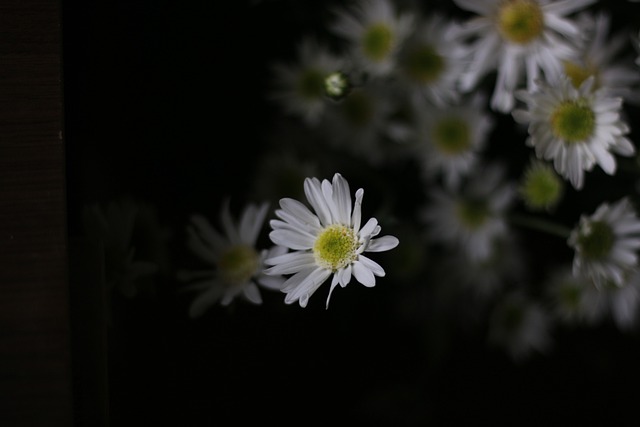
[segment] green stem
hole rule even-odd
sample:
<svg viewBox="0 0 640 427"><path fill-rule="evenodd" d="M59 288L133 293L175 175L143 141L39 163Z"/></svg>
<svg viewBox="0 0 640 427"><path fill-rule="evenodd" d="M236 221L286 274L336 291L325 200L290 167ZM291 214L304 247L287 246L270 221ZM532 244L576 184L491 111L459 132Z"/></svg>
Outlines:
<svg viewBox="0 0 640 427"><path fill-rule="evenodd" d="M508 221L514 225L521 226L535 230L540 231L566 239L570 236L571 230L567 227L539 218L526 215L517 214L513 214L508 217Z"/></svg>

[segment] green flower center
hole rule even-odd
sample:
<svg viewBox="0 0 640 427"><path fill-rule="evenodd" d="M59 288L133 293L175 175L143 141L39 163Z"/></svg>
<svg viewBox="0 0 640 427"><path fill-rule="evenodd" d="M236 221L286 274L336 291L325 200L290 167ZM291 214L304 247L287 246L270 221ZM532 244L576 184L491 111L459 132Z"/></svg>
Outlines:
<svg viewBox="0 0 640 427"><path fill-rule="evenodd" d="M615 241L615 236L613 230L609 224L603 221L595 221L588 224L582 231L578 238L578 245L581 250L582 256L589 259L603 259L610 253Z"/></svg>
<svg viewBox="0 0 640 427"><path fill-rule="evenodd" d="M572 101L565 101L559 104L553 112L550 119L552 132L557 137L569 143L583 142L593 134L595 127L595 114L589 105L584 100Z"/></svg>
<svg viewBox="0 0 640 427"><path fill-rule="evenodd" d="M541 36L544 28L544 18L542 10L537 1L531 0L508 0L503 2L498 13L497 21L498 29L503 38L511 42L519 44L526 44Z"/></svg>
<svg viewBox="0 0 640 427"><path fill-rule="evenodd" d="M413 80L423 83L429 83L438 79L442 73L445 67L445 62L442 56L431 46L427 45L423 45L415 48L409 52L407 54L403 61L406 72Z"/></svg>
<svg viewBox="0 0 640 427"><path fill-rule="evenodd" d="M387 25L383 23L378 23L372 25L367 28L363 36L363 51L367 57L375 61L380 61L386 58L392 50L393 44L393 33Z"/></svg>
<svg viewBox="0 0 640 427"><path fill-rule="evenodd" d="M527 205L535 209L543 209L552 207L560 200L563 190L563 182L552 169L546 166L537 166L529 169L525 175L520 191L523 198Z"/></svg>
<svg viewBox="0 0 640 427"><path fill-rule="evenodd" d="M357 235L354 230L346 226L338 224L334 224L327 227L319 234L313 247L313 252L317 265L335 272L340 269L345 267L356 260L359 243Z"/></svg>
<svg viewBox="0 0 640 427"><path fill-rule="evenodd" d="M299 76L298 83L298 93L304 98L311 100L321 98L325 93L325 75L318 70L312 69L307 69Z"/></svg>
<svg viewBox="0 0 640 427"><path fill-rule="evenodd" d="M344 101L343 106L346 118L353 125L359 127L363 127L369 124L374 114L374 109L372 99L362 92L356 92L350 94Z"/></svg>
<svg viewBox="0 0 640 427"><path fill-rule="evenodd" d="M260 266L260 261L258 253L251 247L244 245L237 245L231 247L223 253L218 263L218 266L221 277L228 283L233 284L243 284L249 281L258 270Z"/></svg>
<svg viewBox="0 0 640 427"><path fill-rule="evenodd" d="M584 65L572 62L566 61L564 64L564 69L565 73L570 79L572 83L575 88L579 88L586 79L592 76L595 76L595 82L591 89L596 89L600 86L600 82L599 73L597 68L589 65Z"/></svg>
<svg viewBox="0 0 640 427"><path fill-rule="evenodd" d="M580 302L581 296L581 291L579 287L575 284L571 283L562 283L560 290L560 299L566 306L571 307L578 307Z"/></svg>
<svg viewBox="0 0 640 427"><path fill-rule="evenodd" d="M442 152L449 155L456 155L466 151L471 147L471 138L469 126L464 120L456 117L450 117L439 121L433 129L433 140L438 149Z"/></svg>
<svg viewBox="0 0 640 427"><path fill-rule="evenodd" d="M486 223L489 216L489 211L485 202L477 200L462 200L458 202L457 209L457 213L459 218L464 225L471 229L477 229Z"/></svg>

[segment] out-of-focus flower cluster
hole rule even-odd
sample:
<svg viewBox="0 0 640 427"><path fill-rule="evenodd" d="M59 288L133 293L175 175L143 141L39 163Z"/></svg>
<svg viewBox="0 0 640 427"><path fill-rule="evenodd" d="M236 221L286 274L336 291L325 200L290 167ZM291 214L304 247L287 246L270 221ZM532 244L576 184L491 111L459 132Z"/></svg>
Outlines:
<svg viewBox="0 0 640 427"><path fill-rule="evenodd" d="M552 349L555 330L611 322L622 331L638 328L640 303L638 177L636 117L640 103L640 28L620 24L629 18L618 16L597 0L459 0L428 3L386 0L357 0L328 6L323 30L294 40L291 58L273 57L265 96L277 113L252 179L253 185L243 196L229 195L217 219L194 212L183 243L203 268L180 268L176 285L194 297L189 312L193 316L234 303L263 304L263 292L284 293L283 302L308 306L311 297L327 281L326 306L334 289L355 282L392 288L399 315L420 322L429 317L419 311L447 312L517 359ZM133 262L133 253L120 247L123 283L128 294L142 264ZM98 215L102 224L114 215Z"/></svg>

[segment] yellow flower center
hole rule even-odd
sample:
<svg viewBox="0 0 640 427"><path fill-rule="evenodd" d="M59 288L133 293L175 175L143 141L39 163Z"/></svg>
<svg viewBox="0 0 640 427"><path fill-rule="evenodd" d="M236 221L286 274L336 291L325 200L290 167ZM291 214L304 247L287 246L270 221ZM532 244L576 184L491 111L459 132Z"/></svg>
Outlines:
<svg viewBox="0 0 640 427"><path fill-rule="evenodd" d="M505 0L502 4L498 12L497 23L498 29L503 38L511 42L518 44L527 44L541 36L544 28L544 16L541 8L537 1L533 0Z"/></svg>
<svg viewBox="0 0 640 427"><path fill-rule="evenodd" d="M319 234L313 247L313 253L316 263L320 266L334 272L345 267L353 262L357 259L357 250L359 246L358 237L354 230L346 226L338 224L334 224L327 227Z"/></svg>
<svg viewBox="0 0 640 427"><path fill-rule="evenodd" d="M553 112L550 119L552 134L568 143L584 142L588 138L593 135L595 127L595 114L586 101L582 100L573 100L560 103Z"/></svg>
<svg viewBox="0 0 640 427"><path fill-rule="evenodd" d="M469 126L464 120L456 117L450 117L439 121L433 131L433 140L438 149L445 154L452 155L457 155L469 149L471 145L471 138Z"/></svg>
<svg viewBox="0 0 640 427"><path fill-rule="evenodd" d="M223 253L218 263L219 272L221 277L228 283L233 284L243 284L248 282L258 270L260 266L260 261L259 254L252 247L245 245L237 245L231 247Z"/></svg>
<svg viewBox="0 0 640 427"><path fill-rule="evenodd" d="M441 75L445 67L445 62L443 58L432 46L426 45L417 46L410 51L403 60L405 69L410 78L421 83L429 83L438 79Z"/></svg>
<svg viewBox="0 0 640 427"><path fill-rule="evenodd" d="M363 35L362 46L364 53L367 57L374 61L380 61L385 59L391 51L393 46L393 32L385 23L377 23L368 27Z"/></svg>
<svg viewBox="0 0 640 427"><path fill-rule="evenodd" d="M603 221L595 221L590 223L581 233L578 238L578 247L580 248L582 256L589 259L603 259L610 253L615 241L615 235L610 225Z"/></svg>
<svg viewBox="0 0 640 427"><path fill-rule="evenodd" d="M564 61L564 69L565 73L570 79L572 83L575 88L579 88L584 81L591 76L594 76L595 80L592 88L593 90L597 89L600 85L600 78L598 69L591 65L574 63L576 62Z"/></svg>
<svg viewBox="0 0 640 427"><path fill-rule="evenodd" d="M563 192L563 182L551 168L545 165L540 165L531 168L526 172L524 178L520 191L525 203L530 207L534 209L548 209L557 204L561 197Z"/></svg>

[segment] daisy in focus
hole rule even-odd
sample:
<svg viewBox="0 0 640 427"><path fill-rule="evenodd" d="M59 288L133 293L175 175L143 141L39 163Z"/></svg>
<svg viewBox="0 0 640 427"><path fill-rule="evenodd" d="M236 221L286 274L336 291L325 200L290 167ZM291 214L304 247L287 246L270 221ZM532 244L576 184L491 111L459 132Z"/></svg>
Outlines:
<svg viewBox="0 0 640 427"><path fill-rule="evenodd" d="M559 76L563 68L562 62L576 57L578 47L582 41L583 28L567 16L596 2L594 0L568 0L560 1L538 0L453 0L459 7L479 15L465 22L463 31L473 39L471 43L472 61L461 81L461 90L466 91L474 89L482 78L492 72L497 71L496 80L491 105L494 110L509 114L515 105L513 93L526 77L526 89L534 90L534 82L543 74L546 79L553 79Z"/></svg>
<svg viewBox="0 0 640 427"><path fill-rule="evenodd" d="M347 42L349 57L353 59L354 66L362 73L373 76L387 76L396 64L398 51L407 37L413 30L414 16L408 13L400 14L396 11L395 4L389 0L359 0L349 8L342 8L335 11L335 18L330 27L330 31L342 38Z"/></svg>
<svg viewBox="0 0 640 427"><path fill-rule="evenodd" d="M602 203L591 216L582 215L578 224L572 231L568 240L568 245L575 250L573 262L573 272L575 276L584 276L593 281L596 287L601 287L610 282L619 286L623 285L628 274L638 268L638 257L636 252L640 247L640 221L634 208L626 196L613 204Z"/></svg>
<svg viewBox="0 0 640 427"><path fill-rule="evenodd" d="M419 160L422 174L429 182L437 177L443 177L444 185L448 188L457 188L460 184L462 178L469 174L478 161L494 123L492 118L484 107L485 97L476 93L474 96L455 105L440 108L426 107L417 111L418 119L416 123L418 140L415 147L416 154Z"/></svg>
<svg viewBox="0 0 640 427"><path fill-rule="evenodd" d="M313 178L306 178L304 182L305 195L314 212L301 202L290 198L280 199L280 208L274 214L279 218L270 221L272 229L269 236L276 245L289 248L291 252L266 259L265 263L272 266L265 270L265 274L282 275L291 275L283 285L281 290L286 293L285 303L290 304L298 301L301 307L306 307L309 299L329 277L333 276L326 303L327 309L332 291L338 284L343 288L350 282L353 275L358 282L367 287L375 287L375 276L384 277L385 271L379 264L364 255L365 252L381 252L395 248L400 242L395 236L377 237L381 230L376 219L372 217L361 227L361 208L364 190L359 188L355 194L355 202L353 206L348 182L337 172L332 181Z"/></svg>
<svg viewBox="0 0 640 427"><path fill-rule="evenodd" d="M303 39L297 46L297 57L294 63L276 63L271 66L273 81L273 87L270 95L272 100L279 103L286 113L299 117L308 125L313 126L318 124L325 110L334 86L332 78L338 72L342 71L345 66L344 60L331 52L328 48L316 40L308 37ZM327 84L331 90L327 91Z"/></svg>
<svg viewBox="0 0 640 427"><path fill-rule="evenodd" d="M492 256L496 240L504 238L509 230L505 215L517 196L515 187L505 179L505 170L498 164L483 164L476 168L459 190L453 191L435 187L430 194L430 201L421 213L421 220L426 224L428 238L434 242L438 242L465 251L470 260L474 262L488 261Z"/></svg>
<svg viewBox="0 0 640 427"><path fill-rule="evenodd" d="M616 172L616 161L613 153L631 157L635 152L635 147L626 136L629 132L629 128L621 118L622 98L612 97L603 89L593 91L594 77L589 77L577 89L566 75L552 83L538 81L538 88L535 92L520 90L515 95L526 103L526 109L515 109L512 114L517 122L528 124L528 133L527 144L535 149L536 156L540 159L552 160L556 171L571 183L574 188L579 190L584 186L584 171L591 171L596 163L610 176Z"/></svg>
<svg viewBox="0 0 640 427"><path fill-rule="evenodd" d="M206 218L200 215L193 215L187 230L188 237L187 244L189 249L211 267L205 270L195 271L183 271L179 273L179 279L191 282L184 289L188 291L197 291L198 295L192 302L189 309L189 315L194 318L200 316L209 308L217 303L226 306L239 297L258 305L263 302L259 287L271 290L279 290L284 282L284 277L264 274L264 259L286 253L286 248L274 246L269 249L257 250L256 245L268 211L268 203L259 204L246 204L236 224L232 218L228 199L223 204L220 216L222 233L213 228Z"/></svg>

